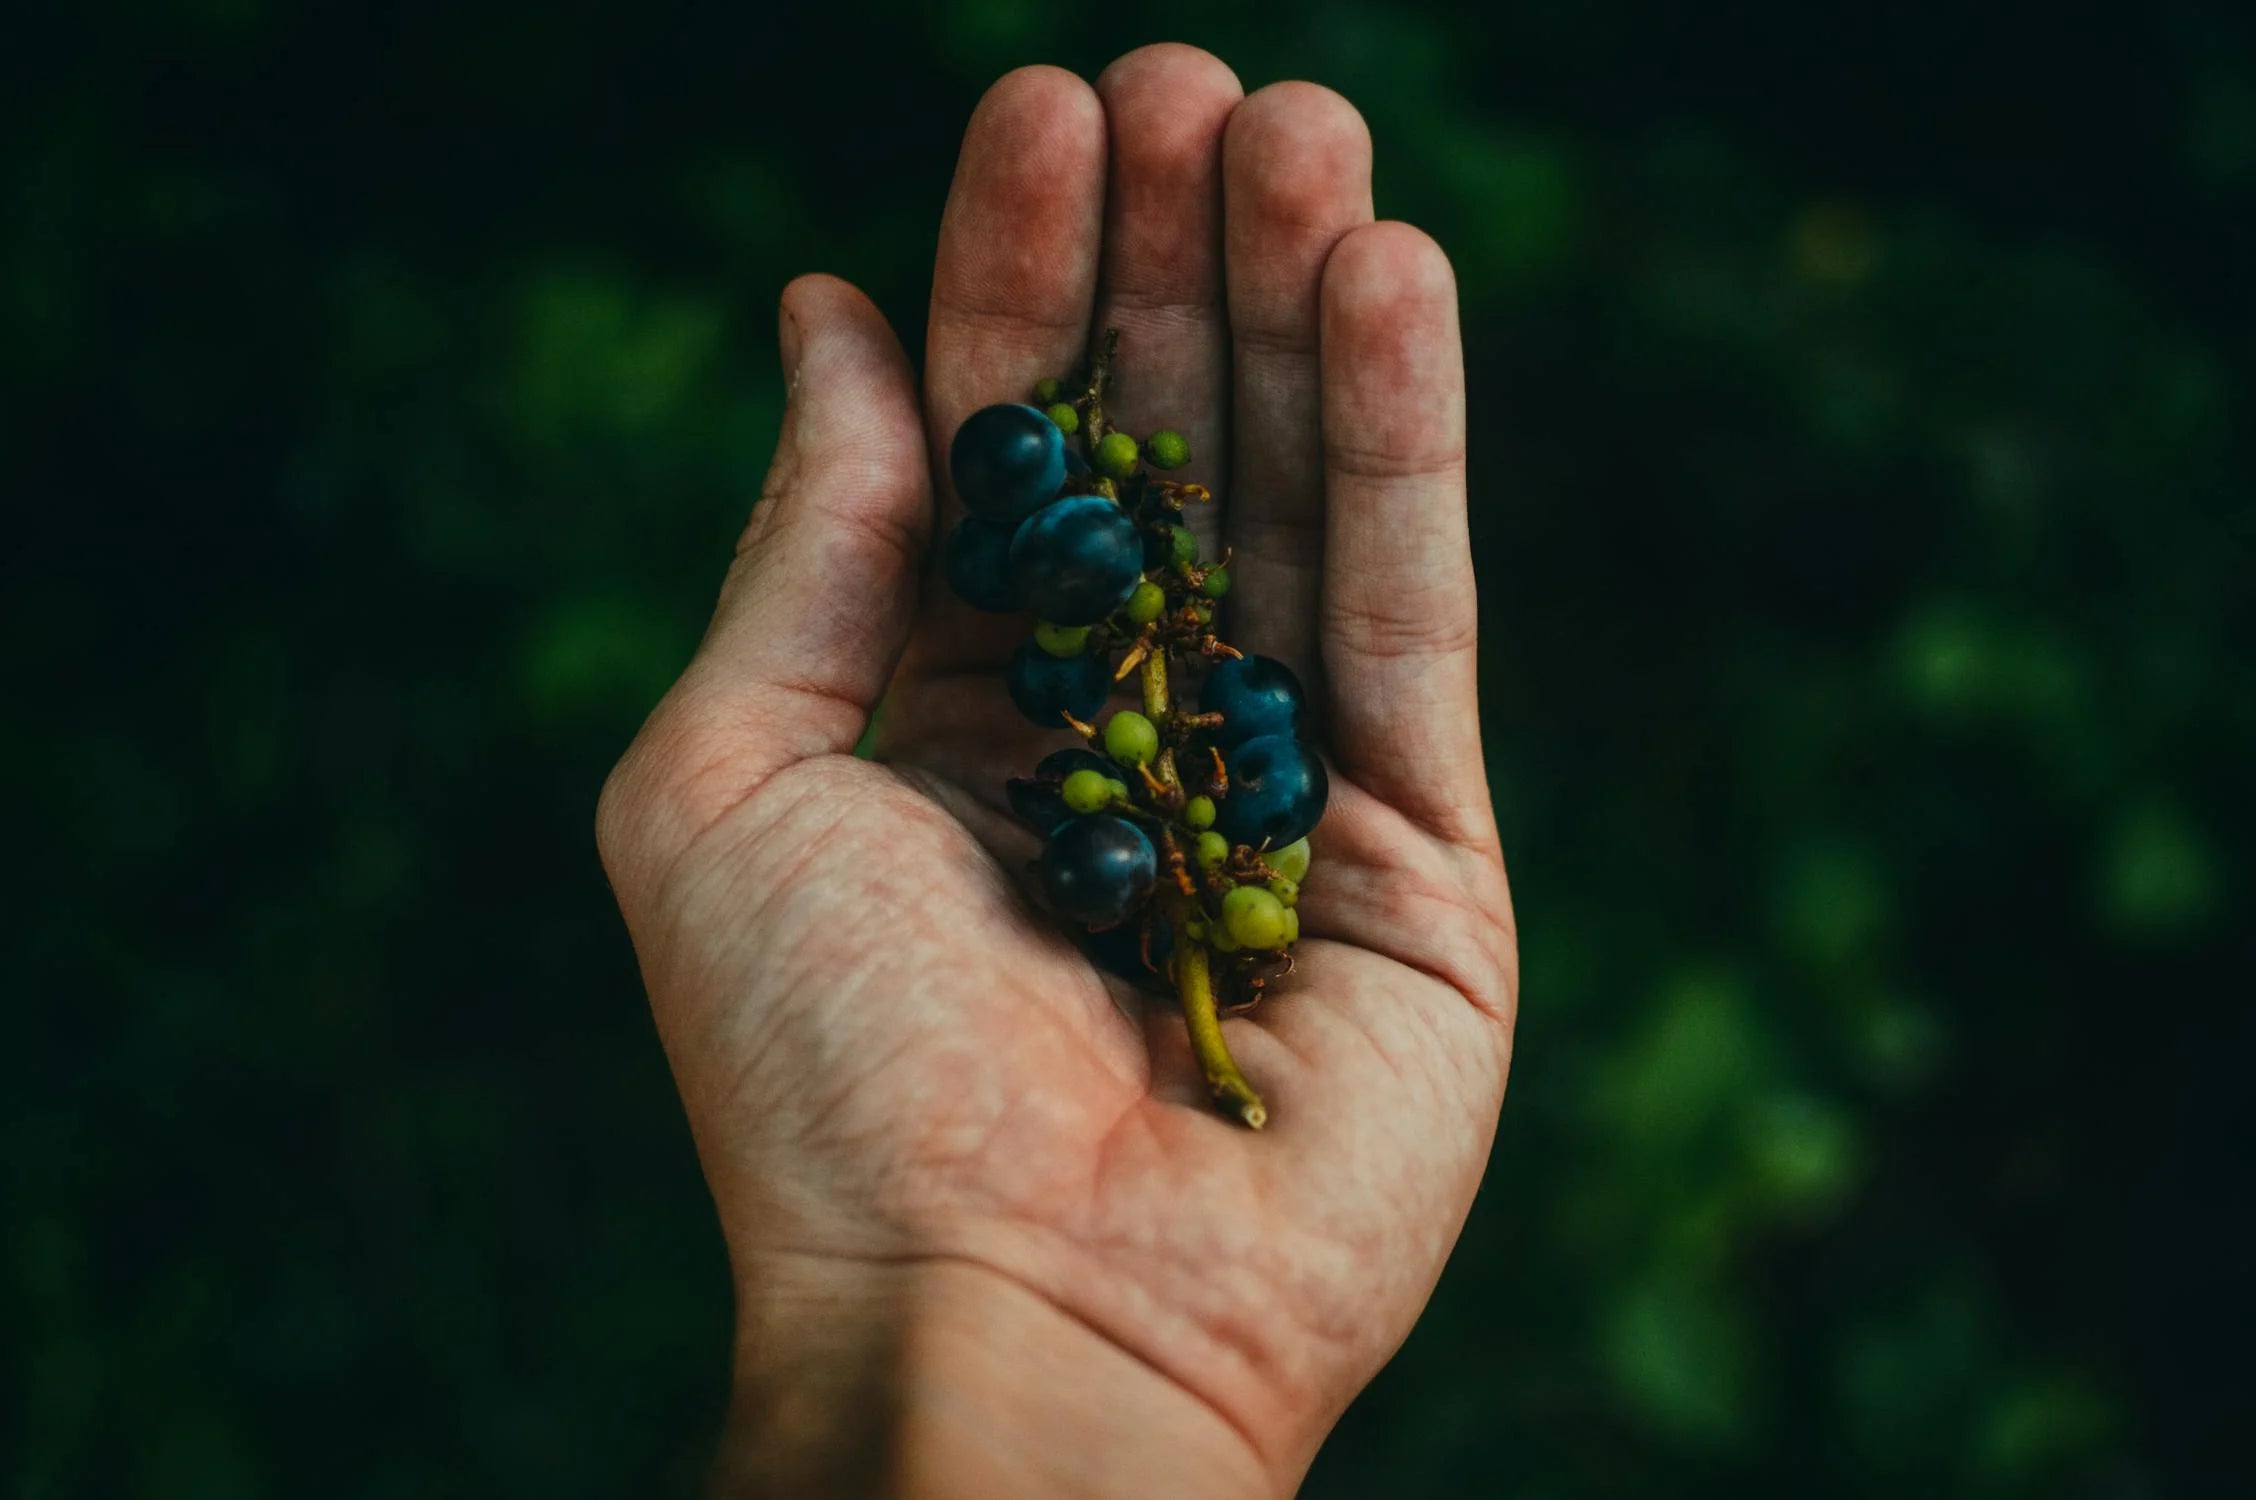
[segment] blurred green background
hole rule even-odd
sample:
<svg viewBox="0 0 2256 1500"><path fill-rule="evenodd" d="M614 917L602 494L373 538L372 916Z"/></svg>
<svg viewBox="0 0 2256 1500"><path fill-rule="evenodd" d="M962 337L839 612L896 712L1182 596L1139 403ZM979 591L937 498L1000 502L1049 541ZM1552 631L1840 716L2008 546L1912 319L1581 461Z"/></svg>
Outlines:
<svg viewBox="0 0 2256 1500"><path fill-rule="evenodd" d="M1031 59L1094 71L1138 41L1199 40L1258 83L1307 75L1346 90L1375 127L1381 212L1425 223L1455 254L1467 303L1489 754L1527 941L1521 1057L1489 1181L1431 1313L1317 1463L1311 1496L2167 1495L2247 1492L2249 1189L2251 762L2256 25L2241 6L1527 4L1464 12L1402 0L1302 7L955 5L311 5L202 0L16 13L0 53L0 372L13 545L4 557L11 849L0 1232L1 1453L10 1496L604 1496L693 1492L724 1393L727 1309L720 1246L589 832L597 782L696 638L778 417L771 299L789 274L822 267L869 287L914 346L957 132L987 80Z"/></svg>

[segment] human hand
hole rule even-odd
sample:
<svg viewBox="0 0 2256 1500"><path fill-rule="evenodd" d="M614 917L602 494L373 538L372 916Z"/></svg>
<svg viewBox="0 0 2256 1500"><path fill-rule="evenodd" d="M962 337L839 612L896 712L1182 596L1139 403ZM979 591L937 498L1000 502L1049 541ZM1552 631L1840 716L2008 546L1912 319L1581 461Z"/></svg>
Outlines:
<svg viewBox="0 0 2256 1500"><path fill-rule="evenodd" d="M758 1493L1264 1495L1290 1492L1340 1411L1408 1334L1459 1231L1487 1156L1506 1075L1517 982L1514 930L1479 747L1455 288L1443 254L1416 229L1371 222L1369 134L1345 100L1306 83L1242 93L1220 61L1185 47L1131 52L1090 86L1055 68L1021 69L993 87L970 123L939 241L922 402L898 343L868 300L835 279L804 277L784 291L780 335L791 395L778 455L702 646L605 786L598 832L727 1237L739 1302L738 1378L724 1481ZM1298 969L1255 1013L1226 1022L1232 1048L1270 1104L1260 1135L1214 1115L1176 1014L1104 979L1022 896L1015 875L1036 847L998 808L1002 782L1066 740L1017 718L1000 672L1024 625L977 615L921 578L935 526L934 462L965 415L1072 367L1102 327L1123 332L1110 410L1130 430L1177 427L1222 503L1197 521L1209 550L1236 547L1226 639L1291 663L1315 693L1334 788L1303 899ZM883 695L874 761L850 755Z"/></svg>

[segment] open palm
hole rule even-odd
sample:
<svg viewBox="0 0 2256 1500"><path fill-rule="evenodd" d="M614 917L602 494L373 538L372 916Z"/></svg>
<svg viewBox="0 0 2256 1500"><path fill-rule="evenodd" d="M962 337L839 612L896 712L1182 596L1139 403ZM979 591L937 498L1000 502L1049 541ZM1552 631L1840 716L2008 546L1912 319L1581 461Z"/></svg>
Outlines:
<svg viewBox="0 0 2256 1500"><path fill-rule="evenodd" d="M729 1241L755 1346L796 1288L824 1287L833 1267L888 1267L977 1283L1015 1318L1070 1326L1107 1360L1158 1388L1136 1410L1196 1431L1181 1446L1237 1493L1289 1491L1335 1416L1406 1335L1454 1242L1486 1158L1506 1073L1516 981L1512 918L1483 772L1475 706L1475 607L1464 511L1464 407L1452 276L1432 241L1404 225L1371 223L1369 135L1346 102L1313 85L1281 84L1248 97L1217 59L1172 45L1130 53L1091 87L1057 69L1022 69L991 89L969 127L939 243L923 396L875 307L837 280L804 277L784 294L782 341L793 393L778 457L703 647L605 789L602 841ZM1303 900L1299 969L1257 1012L1226 1023L1232 1049L1269 1102L1271 1127L1257 1135L1214 1114L1176 1012L1104 979L1025 902L1018 874L1036 846L997 809L1002 781L1068 740L1018 719L1000 677L1025 624L977 615L921 579L935 528L934 459L965 414L1072 368L1102 327L1122 331L1111 413L1131 431L1178 427L1221 503L1195 522L1208 549L1235 548L1226 640L1291 662L1317 692L1334 789ZM849 755L882 694L875 761ZM1145 1474L1165 1473L1172 1436L1155 1432Z"/></svg>

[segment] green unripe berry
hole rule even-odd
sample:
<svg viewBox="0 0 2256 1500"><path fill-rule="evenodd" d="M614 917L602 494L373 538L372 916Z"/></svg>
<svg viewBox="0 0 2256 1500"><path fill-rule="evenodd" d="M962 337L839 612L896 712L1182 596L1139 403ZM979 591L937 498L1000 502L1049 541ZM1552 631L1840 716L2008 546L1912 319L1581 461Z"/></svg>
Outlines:
<svg viewBox="0 0 2256 1500"><path fill-rule="evenodd" d="M1070 404L1059 402L1048 406L1045 413L1060 430L1064 434L1071 435L1078 431L1079 421L1077 410Z"/></svg>
<svg viewBox="0 0 2256 1500"><path fill-rule="evenodd" d="M1209 796L1199 795L1189 798L1182 811L1183 821L1194 830L1204 830L1211 827L1216 817L1216 806Z"/></svg>
<svg viewBox="0 0 2256 1500"><path fill-rule="evenodd" d="M1123 765L1136 766L1147 765L1156 758L1159 750L1158 732L1152 721L1143 714L1132 710L1124 710L1114 714L1104 726L1104 743L1107 755Z"/></svg>
<svg viewBox="0 0 2256 1500"><path fill-rule="evenodd" d="M1208 941L1217 952L1232 953L1240 951L1242 945L1229 933L1226 927L1220 924L1214 924L1208 934Z"/></svg>
<svg viewBox="0 0 2256 1500"><path fill-rule="evenodd" d="M1166 597L1164 588L1147 580L1138 583L1121 611L1131 624L1144 625L1158 619L1165 609Z"/></svg>
<svg viewBox="0 0 2256 1500"><path fill-rule="evenodd" d="M1129 801L1129 787L1124 781L1117 779L1109 779L1106 784L1114 801L1119 802Z"/></svg>
<svg viewBox="0 0 2256 1500"><path fill-rule="evenodd" d="M1210 599L1220 599L1228 594L1231 584L1230 576L1226 566L1218 565L1206 572L1200 586L1201 594Z"/></svg>
<svg viewBox="0 0 2256 1500"><path fill-rule="evenodd" d="M1033 635L1034 641L1041 650L1053 657L1067 658L1081 654L1085 649L1090 630L1089 626L1063 626L1041 621L1036 625Z"/></svg>
<svg viewBox="0 0 2256 1500"><path fill-rule="evenodd" d="M1202 602L1193 606L1191 610L1192 617L1199 624L1208 624L1212 622L1215 612L1213 604L1209 602Z"/></svg>
<svg viewBox="0 0 2256 1500"><path fill-rule="evenodd" d="M1184 935L1188 940L1196 942L1205 940L1208 934L1207 923L1195 920L1186 923L1184 927Z"/></svg>
<svg viewBox="0 0 2256 1500"><path fill-rule="evenodd" d="M1260 950L1276 949L1285 941L1287 911L1276 896L1261 886L1240 886L1226 893L1222 902L1222 921L1230 935L1243 947Z"/></svg>
<svg viewBox="0 0 2256 1500"><path fill-rule="evenodd" d="M1059 401L1063 391L1063 382L1055 376L1039 379L1032 390L1035 403L1046 408Z"/></svg>
<svg viewBox="0 0 2256 1500"><path fill-rule="evenodd" d="M1189 461L1190 453L1187 441L1182 434L1172 429L1162 429L1152 434L1145 442L1144 450L1147 461L1154 467L1165 470L1171 470L1181 467Z"/></svg>
<svg viewBox="0 0 2256 1500"><path fill-rule="evenodd" d="M1191 564L1197 561L1200 550L1197 536L1186 527L1173 527L1169 538L1170 550L1170 561L1177 564Z"/></svg>
<svg viewBox="0 0 2256 1500"><path fill-rule="evenodd" d="M1136 441L1126 433L1116 431L1107 434L1100 440L1091 459L1092 466L1101 475L1117 480L1125 480L1135 472L1139 456Z"/></svg>
<svg viewBox="0 0 2256 1500"><path fill-rule="evenodd" d="M1073 812L1086 814L1096 812L1112 804L1114 782L1100 771L1089 767L1071 772L1060 786L1060 797Z"/></svg>
<svg viewBox="0 0 2256 1500"><path fill-rule="evenodd" d="M1265 886L1280 902L1283 906L1289 909L1297 905L1300 889L1298 882L1282 876L1278 876L1267 881Z"/></svg>
<svg viewBox="0 0 2256 1500"><path fill-rule="evenodd" d="M1288 946L1297 942L1300 936L1300 920L1296 909L1288 907L1284 913L1285 921L1284 944Z"/></svg>
<svg viewBox="0 0 2256 1500"><path fill-rule="evenodd" d="M1305 880L1310 866L1311 850L1306 837L1264 855L1266 863L1280 875L1297 883Z"/></svg>
<svg viewBox="0 0 2256 1500"><path fill-rule="evenodd" d="M1194 847L1194 860L1203 869L1210 871L1219 869L1228 859L1231 847L1227 839L1219 833L1208 831L1199 834Z"/></svg>

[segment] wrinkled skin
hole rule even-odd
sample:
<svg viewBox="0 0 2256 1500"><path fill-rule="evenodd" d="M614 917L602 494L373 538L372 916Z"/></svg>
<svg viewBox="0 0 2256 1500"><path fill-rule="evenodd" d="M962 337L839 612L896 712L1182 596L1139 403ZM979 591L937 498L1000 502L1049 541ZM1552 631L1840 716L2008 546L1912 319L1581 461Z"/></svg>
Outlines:
<svg viewBox="0 0 2256 1500"><path fill-rule="evenodd" d="M934 1330L898 1360L952 1361L990 1325L1056 1356L1057 1384L1091 1384L1087 1409L1135 1412L1151 1477L1177 1449L1234 1494L1289 1492L1338 1413L1408 1334L1458 1233L1487 1157L1506 1076L1517 982L1513 919L1484 776L1475 705L1475 598L1466 535L1462 382L1452 272L1427 236L1370 218L1370 136L1347 102L1311 84L1279 84L1247 97L1220 61L1165 45L1128 54L1091 86L1052 68L1001 79L972 118L940 235L922 393L879 312L844 282L807 276L784 292L780 341L793 392L778 455L700 651L605 787L600 838L729 1244L743 1309L739 1388L753 1391L808 1333L904 1321ZM1197 519L1207 548L1236 547L1225 639L1289 661L1315 691L1334 790L1306 888L1298 972L1226 1035L1272 1112L1258 1135L1212 1113L1174 1011L1107 982L1028 906L1019 875L1035 844L997 811L1002 780L1068 740L1018 720L999 674L1027 622L976 615L939 586L928 546L958 507L931 485L962 416L1074 365L1094 327L1122 330L1113 415L1132 431L1178 426L1222 504ZM894 1383L892 1443L914 1445L915 1402ZM883 697L875 761L849 754ZM921 1298L981 1311L917 1323ZM984 1351L992 1368L1035 1364L1034 1352ZM740 1412L748 1451L777 1437ZM1081 1492L1053 1462L1054 1493Z"/></svg>

